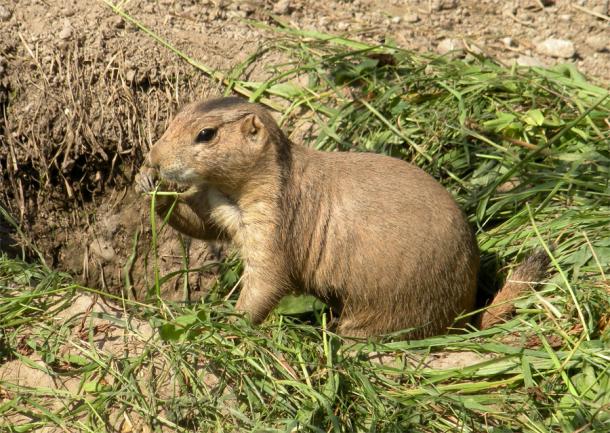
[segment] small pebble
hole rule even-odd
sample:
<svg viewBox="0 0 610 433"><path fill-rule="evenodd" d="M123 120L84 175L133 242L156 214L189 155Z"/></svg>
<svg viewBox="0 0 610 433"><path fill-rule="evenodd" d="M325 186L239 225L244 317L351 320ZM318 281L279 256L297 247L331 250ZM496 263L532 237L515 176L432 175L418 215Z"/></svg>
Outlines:
<svg viewBox="0 0 610 433"><path fill-rule="evenodd" d="M501 39L502 43L507 47L514 47L514 42L512 38L510 37L506 37Z"/></svg>
<svg viewBox="0 0 610 433"><path fill-rule="evenodd" d="M246 12L247 14L251 14L255 12L256 8L255 5L252 4L247 2L241 2L239 5L239 9Z"/></svg>
<svg viewBox="0 0 610 433"><path fill-rule="evenodd" d="M585 43L596 51L601 52L610 50L610 38L603 34L598 34L596 35L592 35L586 38Z"/></svg>
<svg viewBox="0 0 610 433"><path fill-rule="evenodd" d="M122 17L118 16L117 16L112 19L112 24L114 28L121 29L125 28L125 22Z"/></svg>
<svg viewBox="0 0 610 433"><path fill-rule="evenodd" d="M394 16L393 18L392 16L391 22L394 24L399 24L401 22L402 18L399 16Z"/></svg>
<svg viewBox="0 0 610 433"><path fill-rule="evenodd" d="M109 262L113 260L116 255L115 251L109 242L102 239L96 239L89 245L89 249L91 253L99 259L105 262Z"/></svg>
<svg viewBox="0 0 610 433"><path fill-rule="evenodd" d="M0 5L0 21L7 21L11 18L12 14L12 13L9 9L4 6Z"/></svg>
<svg viewBox="0 0 610 433"><path fill-rule="evenodd" d="M592 8L592 11L604 16L607 16L608 14L608 9L610 6L609 7L607 1L606 4L599 5ZM597 18L600 19L602 18Z"/></svg>
<svg viewBox="0 0 610 433"><path fill-rule="evenodd" d="M60 39L65 40L70 39L72 35L73 31L73 30L71 26L68 22L66 22L63 28L58 35Z"/></svg>
<svg viewBox="0 0 610 433"><path fill-rule="evenodd" d="M273 12L280 15L285 15L290 13L292 9L291 1L287 0L279 0L273 7Z"/></svg>
<svg viewBox="0 0 610 433"><path fill-rule="evenodd" d="M575 49L574 44L569 40L552 38L548 38L536 46L537 51L543 54L559 58L570 58L574 56L576 52Z"/></svg>
<svg viewBox="0 0 610 433"><path fill-rule="evenodd" d="M431 11L435 11L448 10L456 8L458 5L458 1L456 0L432 0L429 5Z"/></svg>
<svg viewBox="0 0 610 433"><path fill-rule="evenodd" d="M506 3L502 9L502 15L510 16L512 15L514 16L517 12L518 9L517 8L514 4L510 3Z"/></svg>
<svg viewBox="0 0 610 433"><path fill-rule="evenodd" d="M339 21L341 22L336 23L336 28L341 31L347 30L349 27L349 23L343 21Z"/></svg>
<svg viewBox="0 0 610 433"><path fill-rule="evenodd" d="M464 49L464 44L460 40L452 38L446 38L441 41L437 46L437 50L440 54L444 54L448 53L452 51L460 50Z"/></svg>
<svg viewBox="0 0 610 433"><path fill-rule="evenodd" d="M483 49L480 46L473 43L470 43L469 46L469 51L474 54L477 55L483 55L484 53Z"/></svg>
<svg viewBox="0 0 610 433"><path fill-rule="evenodd" d="M420 19L418 15L413 13L408 13L403 16L403 20L408 23L415 23L419 21Z"/></svg>
<svg viewBox="0 0 610 433"><path fill-rule="evenodd" d="M536 57L521 55L516 60L517 65L531 67L544 67L545 65L541 60Z"/></svg>
<svg viewBox="0 0 610 433"><path fill-rule="evenodd" d="M134 80L136 73L136 71L132 69L130 69L126 72L125 77L128 82L132 82Z"/></svg>

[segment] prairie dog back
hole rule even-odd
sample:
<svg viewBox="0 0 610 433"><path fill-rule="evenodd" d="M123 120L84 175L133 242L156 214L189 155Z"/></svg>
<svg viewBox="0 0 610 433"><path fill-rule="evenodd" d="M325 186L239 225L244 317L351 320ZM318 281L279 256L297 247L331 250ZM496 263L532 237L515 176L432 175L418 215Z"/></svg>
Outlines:
<svg viewBox="0 0 610 433"><path fill-rule="evenodd" d="M294 256L297 284L334 305L341 313L339 332L353 336L369 336L406 328L417 328L410 336L434 335L443 332L459 314L472 310L475 302L479 254L473 234L464 215L448 192L430 176L421 170L402 161L380 155L351 153L324 153L298 149L294 180L284 214L295 214L294 220L286 219L283 244L294 248L286 254ZM301 212L293 212L294 203L300 203Z"/></svg>

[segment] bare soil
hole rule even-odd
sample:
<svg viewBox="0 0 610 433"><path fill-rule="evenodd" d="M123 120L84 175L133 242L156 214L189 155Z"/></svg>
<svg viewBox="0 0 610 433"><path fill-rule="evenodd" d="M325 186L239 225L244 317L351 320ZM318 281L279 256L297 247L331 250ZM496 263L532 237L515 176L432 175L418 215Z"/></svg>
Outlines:
<svg viewBox="0 0 610 433"><path fill-rule="evenodd" d="M5 218L0 224L0 248L7 253L19 253L21 246L38 248L50 266L78 275L85 284L142 298L151 285L150 230L148 201L134 192L131 184L146 152L165 128L170 117L184 103L220 93L222 87L114 13L104 2L22 0L0 7L0 178L0 204L21 227L21 233L14 230ZM126 11L197 60L228 73L274 35L253 27L244 18L272 22L274 17L298 27L336 33L370 41L390 40L402 47L419 51L440 51L449 39L451 46L491 56L508 65L517 59L547 65L570 61L594 81L606 85L610 80L609 40L608 1L491 1L454 0L397 1L364 0L344 1L304 0L300 1L136 0L126 3ZM203 242L184 240L167 228L160 236L161 273L201 264L211 256ZM570 59L559 59L539 53L536 44L549 37L571 40L577 53ZM214 282L214 272L201 272L188 276L193 298L198 296ZM267 76L266 66L276 59L263 56L245 73L255 80ZM183 299L183 282L179 277L163 294L168 298ZM189 254L188 264L183 259L185 248Z"/></svg>

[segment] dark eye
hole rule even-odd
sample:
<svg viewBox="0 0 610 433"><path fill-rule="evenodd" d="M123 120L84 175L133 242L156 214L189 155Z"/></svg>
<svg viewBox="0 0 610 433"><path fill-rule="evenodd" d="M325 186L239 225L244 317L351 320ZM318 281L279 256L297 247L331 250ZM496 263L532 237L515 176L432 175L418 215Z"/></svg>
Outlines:
<svg viewBox="0 0 610 433"><path fill-rule="evenodd" d="M213 128L203 128L198 134L195 141L198 143L207 142L212 140L215 136L217 131Z"/></svg>

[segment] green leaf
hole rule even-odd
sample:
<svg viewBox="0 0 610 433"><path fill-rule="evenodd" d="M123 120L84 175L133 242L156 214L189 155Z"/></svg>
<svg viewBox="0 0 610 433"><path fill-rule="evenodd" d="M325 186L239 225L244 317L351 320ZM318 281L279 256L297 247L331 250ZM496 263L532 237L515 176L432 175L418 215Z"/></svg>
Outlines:
<svg viewBox="0 0 610 433"><path fill-rule="evenodd" d="M526 123L533 126L542 126L545 120L543 113L538 109L533 109L531 110L530 110L524 115L522 120Z"/></svg>
<svg viewBox="0 0 610 433"><path fill-rule="evenodd" d="M190 315L184 315L176 317L174 322L178 325L184 327L189 327L196 323L198 319L197 315L193 314L188 314Z"/></svg>
<svg viewBox="0 0 610 433"><path fill-rule="evenodd" d="M110 389L110 386L101 384L99 380L95 380L93 381L88 381L84 383L82 388L83 392L88 393L95 393L100 392L106 389Z"/></svg>
<svg viewBox="0 0 610 433"><path fill-rule="evenodd" d="M83 366L89 365L90 361L86 358L82 356L74 354L68 354L63 357L64 361L72 365Z"/></svg>
<svg viewBox="0 0 610 433"><path fill-rule="evenodd" d="M516 116L510 113L499 112L495 119L490 120L483 122L483 126L488 130L491 130L497 132L501 131L509 127L512 127L516 119Z"/></svg>
<svg viewBox="0 0 610 433"><path fill-rule="evenodd" d="M289 315L295 315L313 312L317 309L319 309L322 304L318 299L313 296L304 296L288 295L283 298L275 310L278 314Z"/></svg>
<svg viewBox="0 0 610 433"><path fill-rule="evenodd" d="M178 328L173 324L167 323L159 326L159 334L162 340L167 341L178 341L185 332L185 328Z"/></svg>

